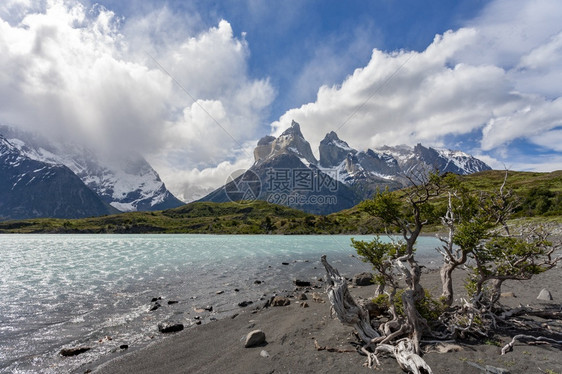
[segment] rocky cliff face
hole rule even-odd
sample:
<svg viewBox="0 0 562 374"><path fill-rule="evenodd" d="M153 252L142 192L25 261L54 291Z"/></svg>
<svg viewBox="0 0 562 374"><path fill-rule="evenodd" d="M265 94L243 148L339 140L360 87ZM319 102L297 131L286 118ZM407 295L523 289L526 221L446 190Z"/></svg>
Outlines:
<svg viewBox="0 0 562 374"><path fill-rule="evenodd" d="M290 127L277 138L266 136L259 140L254 152L255 161L253 166L247 172L206 196L200 201L208 201L221 202L251 199L258 199L278 204L289 206L316 214L326 214L352 207L356 203L357 199L353 190L330 175L321 170L309 144L302 134L299 124L293 121ZM254 188L258 183L260 188Z"/></svg>
<svg viewBox="0 0 562 374"><path fill-rule="evenodd" d="M328 133L319 145L319 161L314 157L310 146L301 133L299 124L293 121L290 127L278 137L266 136L259 140L254 152L255 162L246 175L253 175L252 182L253 186L259 180L260 188L259 192L233 194L228 192L235 190L245 184L242 176L202 199L206 201L229 201L236 200L236 196L247 196L272 202L287 205L313 213L326 214L350 207L365 199L370 198L377 189L388 188L392 190L407 186L409 182L408 175L420 172L425 173L435 170L464 174L491 169L485 163L463 152L428 148L419 144L414 147L404 146L384 147L359 151L351 147L334 132ZM276 196L286 197L285 201L271 198Z"/></svg>
<svg viewBox="0 0 562 374"><path fill-rule="evenodd" d="M254 151L254 157L256 164L268 158L272 154L274 143L276 138L272 136L265 136L259 140L256 147Z"/></svg>
<svg viewBox="0 0 562 374"><path fill-rule="evenodd" d="M314 214L328 214L352 207L357 203L358 199L353 189L331 177L312 165L305 164L302 159L292 152L278 154L256 163L244 174L233 180L204 197L201 201L225 202L257 199L267 201L271 203L293 207Z"/></svg>
<svg viewBox="0 0 562 374"><path fill-rule="evenodd" d="M347 158L348 154L356 155L357 151L353 149L345 142L339 139L338 135L332 131L326 135L324 139L320 143L319 148L320 162L320 166L325 168L337 166L341 164Z"/></svg>
<svg viewBox="0 0 562 374"><path fill-rule="evenodd" d="M283 154L293 154L307 164L317 164L317 161L311 149L310 145L304 138L301 132L299 124L293 121L290 127L277 138L266 136L259 141L254 153L256 165L259 164L266 160L270 159Z"/></svg>

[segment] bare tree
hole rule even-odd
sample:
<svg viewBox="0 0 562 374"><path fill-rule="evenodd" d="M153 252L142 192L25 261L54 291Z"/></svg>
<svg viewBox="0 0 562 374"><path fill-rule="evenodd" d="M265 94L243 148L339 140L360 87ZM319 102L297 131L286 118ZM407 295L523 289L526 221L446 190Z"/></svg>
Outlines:
<svg viewBox="0 0 562 374"><path fill-rule="evenodd" d="M374 198L362 204L362 209L382 220L390 230L394 228L402 234L403 240L386 243L377 237L369 242L352 240L352 244L363 261L371 263L375 272L374 280L377 285L374 302L385 306L389 318L387 322L372 320L365 306L357 303L349 293L345 279L322 256L322 261L331 282L328 293L334 311L342 322L355 327L364 345L361 350L368 355L370 366L378 362L377 355L384 352L392 354L404 370L414 373L432 373L421 356L422 335L434 339L455 339L470 336L487 336L494 331L497 321L508 324L510 320L522 314L560 318L562 313L524 308L509 310L497 305L503 282L509 279L524 280L554 267L562 258L554 256L559 246L548 240L548 231L538 227L521 228L517 234L509 224L509 220L518 203L517 197L506 187L507 175L498 191L490 193L472 192L462 187L457 176L439 176L436 172L411 178L412 187L399 192L378 192ZM439 301L432 299L421 286L421 269L415 257L415 244L425 224L435 220L438 210L433 200L442 196L445 190L445 205L440 220L447 234L440 237L442 244L438 249L444 259L441 268L442 294ZM461 266L471 271L468 283L468 297L455 306L452 282L454 270Z"/></svg>

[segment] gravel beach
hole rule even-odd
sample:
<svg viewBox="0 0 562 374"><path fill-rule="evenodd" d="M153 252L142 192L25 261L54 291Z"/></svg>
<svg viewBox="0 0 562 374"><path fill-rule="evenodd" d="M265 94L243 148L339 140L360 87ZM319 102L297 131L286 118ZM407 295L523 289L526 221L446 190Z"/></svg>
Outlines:
<svg viewBox="0 0 562 374"><path fill-rule="evenodd" d="M374 371L363 366L367 359L355 351L357 340L351 327L343 326L337 319L330 317L330 309L324 287L317 289L301 289L288 295L291 304L256 310L244 309L234 318L229 318L187 329L157 343L136 351L122 354L118 357L97 367L83 368L82 372L90 370L98 374L152 373L370 373ZM458 351L443 353L431 352L431 346L424 346L429 352L423 356L435 373L485 373L484 367L502 369L510 373L562 373L562 347L558 345L543 344L535 345L516 343L513 351L500 356L501 347L510 341L515 332L505 331L494 337L495 345L488 342L468 343L458 342ZM509 294L501 299L501 303L511 306L524 305L538 306L549 304L560 307L562 298L562 269L558 267L525 282L506 282L503 291ZM435 295L440 293L439 271L426 271L422 278L423 285ZM245 349L244 341L248 333L256 329L263 330L267 340L259 346ZM387 373L402 373L394 359L387 357L382 359L380 369ZM356 297L370 298L374 291L374 286L351 287L352 294ZM537 296L544 287L553 295L553 301L538 301ZM551 333L558 339L562 339L562 325L554 323L551 327ZM460 272L456 278L455 291L458 296L464 293ZM331 349L317 350L318 346L351 352L335 352ZM307 300L299 300L301 292L307 294ZM539 332L527 331L531 335Z"/></svg>

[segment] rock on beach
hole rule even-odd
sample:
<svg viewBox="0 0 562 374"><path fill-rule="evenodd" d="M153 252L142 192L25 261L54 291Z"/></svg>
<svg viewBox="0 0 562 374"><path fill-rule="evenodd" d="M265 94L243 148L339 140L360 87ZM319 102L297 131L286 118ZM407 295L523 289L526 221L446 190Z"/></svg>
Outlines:
<svg viewBox="0 0 562 374"><path fill-rule="evenodd" d="M288 298L279 296L275 296L277 297L274 297L271 304L273 305L271 306L286 306L290 305L290 301Z"/></svg>
<svg viewBox="0 0 562 374"><path fill-rule="evenodd" d="M248 348L260 345L264 343L266 338L265 334L262 330L254 330L247 334L245 341L245 348Z"/></svg>
<svg viewBox="0 0 562 374"><path fill-rule="evenodd" d="M158 325L158 330L162 333L171 333L181 331L184 329L184 325L180 323L164 322L159 324Z"/></svg>
<svg viewBox="0 0 562 374"><path fill-rule="evenodd" d="M538 300L549 301L553 300L552 293L551 295L550 291L545 288L543 288L537 297Z"/></svg>
<svg viewBox="0 0 562 374"><path fill-rule="evenodd" d="M63 349L59 352L61 356L67 357L76 356L86 352L90 350L92 348L88 347L77 347L75 348L69 348Z"/></svg>
<svg viewBox="0 0 562 374"><path fill-rule="evenodd" d="M352 284L356 286L368 286L372 284L373 284L373 274L366 272L362 273L360 273L355 275L352 279Z"/></svg>
<svg viewBox="0 0 562 374"><path fill-rule="evenodd" d="M310 287L311 285L312 284L308 281L307 281L296 279L295 281L294 279L294 284L298 287Z"/></svg>

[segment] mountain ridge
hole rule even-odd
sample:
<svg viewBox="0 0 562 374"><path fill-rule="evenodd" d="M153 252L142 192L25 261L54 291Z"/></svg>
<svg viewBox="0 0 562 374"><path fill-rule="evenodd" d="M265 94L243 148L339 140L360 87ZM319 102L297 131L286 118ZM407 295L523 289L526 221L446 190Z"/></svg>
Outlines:
<svg viewBox="0 0 562 374"><path fill-rule="evenodd" d="M79 218L117 213L117 210L106 204L92 191L65 165L54 165L29 158L8 140L0 134L0 220L46 217L65 218Z"/></svg>
<svg viewBox="0 0 562 374"><path fill-rule="evenodd" d="M121 211L149 210L158 210L176 207L185 204L169 192L157 173L143 157L129 153L116 157L112 160L103 158L99 153L82 145L72 144L60 144L27 132L17 130L7 126L0 126L0 132L23 154L31 159L54 165L65 165L106 203Z"/></svg>
<svg viewBox="0 0 562 374"><path fill-rule="evenodd" d="M460 151L438 149L417 144L413 147L404 145L396 146L384 146L378 149L357 150L353 148L333 131L329 132L319 144L319 160L313 155L310 144L303 136L299 124L293 120L290 127L283 132L276 138L270 135L262 137L257 143L254 153L255 163L240 177L215 190L198 201L207 201L222 202L239 200L239 196L252 196L256 199L289 206L316 214L327 214L351 207L361 201L370 197L379 189L388 188L393 190L409 186L411 175L437 170L442 173L450 172L463 175L491 169L488 165L472 156ZM259 180L262 185L258 194L254 190L251 195L243 193L228 193L239 188L247 188L244 178L251 174L255 181ZM273 175L278 180L272 180Z"/></svg>
<svg viewBox="0 0 562 374"><path fill-rule="evenodd" d="M174 208L185 204L169 192L157 173L143 157L123 152L119 153L120 157L112 159L82 145L67 143L57 143L37 135L7 126L0 126L0 136L2 140L4 156L0 162L3 174L5 192L0 198L0 219L13 218L51 217L76 218L110 214L120 211L150 211ZM76 193L83 197L90 196L85 200L66 198L75 195L75 191L68 188L62 188L68 196L58 196L55 200L65 201L63 205L74 203L74 207L65 206L66 216L59 214L61 208L46 203L55 197L48 190L53 185L44 184L45 192L38 183L31 189L14 182L14 175L23 178L35 172L29 165L35 165L36 169L58 170L57 174L65 179L69 185L76 189ZM22 160L21 164L8 161L9 157ZM44 178L36 179L32 181L49 180ZM91 203L92 207L84 206Z"/></svg>

